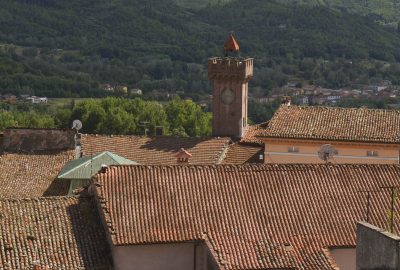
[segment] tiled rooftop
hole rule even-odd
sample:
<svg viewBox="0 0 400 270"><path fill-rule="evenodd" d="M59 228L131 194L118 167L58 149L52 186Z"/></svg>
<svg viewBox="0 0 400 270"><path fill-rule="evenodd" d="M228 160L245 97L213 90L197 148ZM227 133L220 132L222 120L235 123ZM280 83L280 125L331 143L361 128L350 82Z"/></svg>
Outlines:
<svg viewBox="0 0 400 270"><path fill-rule="evenodd" d="M39 197L44 195L49 196L65 195L68 193L69 183L65 181L59 181L55 179L60 171L66 163L74 158L74 150L67 150L69 151L29 154L5 153L0 155L0 199L11 198L32 198Z"/></svg>
<svg viewBox="0 0 400 270"><path fill-rule="evenodd" d="M207 139L195 138L169 137L165 136L157 137L131 136L88 135L82 134L81 141L84 156L90 156L105 151L109 151L126 158L141 164L152 165L160 164L165 165L173 165L178 163L176 155L182 147L193 156L189 159L189 164L216 164L221 162L230 140L229 138L211 138Z"/></svg>
<svg viewBox="0 0 400 270"><path fill-rule="evenodd" d="M386 227L386 213L390 206L390 196L388 191L379 187L400 184L400 166L392 165L277 165L265 164L260 165L174 166L111 166L107 173L98 175L99 184L97 190L101 204L105 211L113 244L118 245L176 242L192 240L205 241L217 256L216 260L227 269L255 269L278 268L317 269L333 269L330 257L326 255L326 247L355 246L355 227L357 222L365 218L367 197L365 190L378 191L371 194L370 223L382 227ZM396 222L396 232L400 227Z"/></svg>
<svg viewBox="0 0 400 270"><path fill-rule="evenodd" d="M109 270L110 260L107 241L97 213L97 208L89 198L51 197L53 198L0 200L0 269L6 270L27 269L33 269L34 262L41 265L42 269L68 269Z"/></svg>
<svg viewBox="0 0 400 270"><path fill-rule="evenodd" d="M230 145L225 157L222 162L222 164L234 164L257 163L262 163L264 162L263 158L261 159L260 160L260 155L264 155L264 148L263 146L255 145L251 144L251 145L243 143L235 143L231 145Z"/></svg>
<svg viewBox="0 0 400 270"><path fill-rule="evenodd" d="M257 134L261 137L269 137L288 138L307 139L336 140L344 141L374 142L381 143L400 143L400 111L392 110L357 108L314 107L291 106L281 105L269 123L268 127Z"/></svg>
<svg viewBox="0 0 400 270"><path fill-rule="evenodd" d="M264 145L264 144L257 136L267 127L269 122L264 122L266 123L257 124L248 126L246 131L245 134L241 140L242 144L243 143L258 145Z"/></svg>

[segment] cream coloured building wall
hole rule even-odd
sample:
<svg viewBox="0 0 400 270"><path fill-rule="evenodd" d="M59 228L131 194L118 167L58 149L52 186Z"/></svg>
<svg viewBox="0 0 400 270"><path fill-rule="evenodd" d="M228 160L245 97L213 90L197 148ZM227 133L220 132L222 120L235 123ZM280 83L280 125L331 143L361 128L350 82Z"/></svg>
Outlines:
<svg viewBox="0 0 400 270"><path fill-rule="evenodd" d="M351 142L347 143L323 142L313 141L308 142L292 140L290 141L270 141L265 141L265 163L323 163L325 162L318 157L318 152L323 144L330 144L337 150L337 154L329 162L336 163L355 163L378 164L399 164L399 146L397 145L362 144L352 143ZM375 151L378 156L368 156L367 151ZM294 148L298 151L294 152L290 151L289 148Z"/></svg>
<svg viewBox="0 0 400 270"><path fill-rule="evenodd" d="M112 251L115 270L129 270L133 269L138 270L201 270L217 270L216 265L206 246L201 243L172 243L170 244L157 244L141 245L119 246L114 246Z"/></svg>

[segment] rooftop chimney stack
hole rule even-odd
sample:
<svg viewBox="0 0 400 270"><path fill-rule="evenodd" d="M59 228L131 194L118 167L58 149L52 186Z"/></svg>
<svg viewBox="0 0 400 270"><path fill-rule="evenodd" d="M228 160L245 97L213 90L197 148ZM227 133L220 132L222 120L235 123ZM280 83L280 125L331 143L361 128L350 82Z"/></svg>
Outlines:
<svg viewBox="0 0 400 270"><path fill-rule="evenodd" d="M102 164L101 167L101 171L100 169L101 173L106 173L108 170L108 166L106 164Z"/></svg>
<svg viewBox="0 0 400 270"><path fill-rule="evenodd" d="M182 163L189 163L189 160L192 156L192 154L191 154L183 148L181 148L176 155L177 158L177 162L181 164Z"/></svg>
<svg viewBox="0 0 400 270"><path fill-rule="evenodd" d="M289 96L283 96L281 102L282 105L285 105L290 106L291 104L291 97Z"/></svg>

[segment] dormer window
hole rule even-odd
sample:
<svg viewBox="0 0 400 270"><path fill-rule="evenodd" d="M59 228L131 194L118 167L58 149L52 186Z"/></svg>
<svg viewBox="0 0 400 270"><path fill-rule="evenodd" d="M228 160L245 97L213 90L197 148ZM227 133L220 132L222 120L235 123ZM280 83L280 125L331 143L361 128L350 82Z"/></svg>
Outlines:
<svg viewBox="0 0 400 270"><path fill-rule="evenodd" d="M298 153L299 151L300 150L296 147L292 146L288 148L288 152L291 153Z"/></svg>
<svg viewBox="0 0 400 270"><path fill-rule="evenodd" d="M376 151L367 151L367 156L372 157L377 157L378 156L378 152Z"/></svg>

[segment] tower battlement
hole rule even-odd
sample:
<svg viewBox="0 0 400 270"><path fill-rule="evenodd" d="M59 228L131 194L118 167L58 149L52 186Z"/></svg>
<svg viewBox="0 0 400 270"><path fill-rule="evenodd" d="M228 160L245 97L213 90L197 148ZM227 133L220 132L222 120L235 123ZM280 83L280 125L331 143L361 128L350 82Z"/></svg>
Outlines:
<svg viewBox="0 0 400 270"><path fill-rule="evenodd" d="M251 79L253 75L253 58L241 58L225 57L223 58L219 57L215 57L208 60L208 76L210 80L221 78L232 78L237 79L243 81L247 81Z"/></svg>

